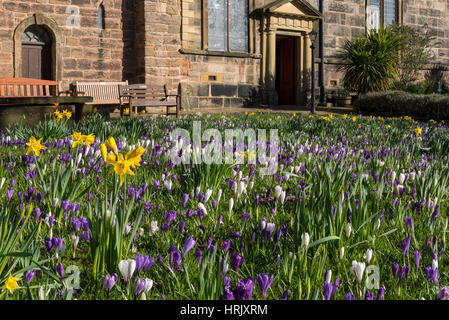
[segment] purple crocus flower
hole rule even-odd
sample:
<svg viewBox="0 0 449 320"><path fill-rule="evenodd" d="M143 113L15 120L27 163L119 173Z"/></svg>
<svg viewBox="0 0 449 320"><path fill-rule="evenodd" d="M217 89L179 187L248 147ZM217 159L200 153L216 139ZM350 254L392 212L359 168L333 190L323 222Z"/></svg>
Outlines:
<svg viewBox="0 0 449 320"><path fill-rule="evenodd" d="M57 252L61 251L63 244L63 238L54 237L52 240L53 246Z"/></svg>
<svg viewBox="0 0 449 320"><path fill-rule="evenodd" d="M134 285L134 295L135 299L144 289L145 285L146 282L145 279L137 278Z"/></svg>
<svg viewBox="0 0 449 320"><path fill-rule="evenodd" d="M287 289L285 289L283 294L279 300L287 300L289 295L290 295L290 291Z"/></svg>
<svg viewBox="0 0 449 320"><path fill-rule="evenodd" d="M411 237L410 232L407 236L407 237L402 243L403 255L405 258L405 254L409 252L410 243Z"/></svg>
<svg viewBox="0 0 449 320"><path fill-rule="evenodd" d="M14 191L12 187L9 187L7 190L7 194L8 202L9 204L14 193Z"/></svg>
<svg viewBox="0 0 449 320"><path fill-rule="evenodd" d="M44 241L47 251L47 253L51 254L50 253L52 252L53 248L53 243L51 239L47 238Z"/></svg>
<svg viewBox="0 0 449 320"><path fill-rule="evenodd" d="M385 289L382 287L380 287L378 291L377 299L375 300L382 300L385 293Z"/></svg>
<svg viewBox="0 0 449 320"><path fill-rule="evenodd" d="M225 277L224 286L224 292L222 296L220 296L220 300L235 300L235 297L233 292L229 284L230 284L230 279L229 277Z"/></svg>
<svg viewBox="0 0 449 320"><path fill-rule="evenodd" d="M189 194L185 193L184 194L182 200L182 205L185 210L185 208L186 204L189 199Z"/></svg>
<svg viewBox="0 0 449 320"><path fill-rule="evenodd" d="M109 295L109 293L113 286L114 286L118 279L118 277L116 273L115 272L112 276L108 275L106 275L103 279L103 284L106 291L107 295Z"/></svg>
<svg viewBox="0 0 449 320"><path fill-rule="evenodd" d="M437 288L439 287L438 284L438 268L435 268L432 273L432 279L434 283Z"/></svg>
<svg viewBox="0 0 449 320"><path fill-rule="evenodd" d="M227 253L230 247L231 241L229 240L225 240L224 242L223 240L222 247L225 254Z"/></svg>
<svg viewBox="0 0 449 320"><path fill-rule="evenodd" d="M198 265L201 265L202 253L202 251L198 249L195 253L195 257L196 256L198 261Z"/></svg>
<svg viewBox="0 0 449 320"><path fill-rule="evenodd" d="M258 284L263 296L264 301L266 298L267 291L271 285L273 281L274 276L272 275L271 274L271 279L268 274L258 274L256 277Z"/></svg>
<svg viewBox="0 0 449 320"><path fill-rule="evenodd" d="M144 256L144 261L142 269L145 272L149 270L154 264L154 258L150 255L146 255L148 256Z"/></svg>
<svg viewBox="0 0 449 320"><path fill-rule="evenodd" d="M41 215L41 210L37 207L33 209L33 213L36 219L37 224L39 222L39 218Z"/></svg>
<svg viewBox="0 0 449 320"><path fill-rule="evenodd" d="M330 283L326 281L324 281L323 290L323 294L324 300L330 300L333 289L333 285Z"/></svg>
<svg viewBox="0 0 449 320"><path fill-rule="evenodd" d="M438 293L436 297L436 300L449 300L449 287L445 286L447 287L442 288Z"/></svg>
<svg viewBox="0 0 449 320"><path fill-rule="evenodd" d="M340 282L340 278L338 276L334 281L332 288L333 286L333 288L331 296L331 299L334 299L339 287Z"/></svg>
<svg viewBox="0 0 449 320"><path fill-rule="evenodd" d="M241 280L237 285L234 291L234 293L236 300L251 300L254 287L254 280L251 276L249 277Z"/></svg>
<svg viewBox="0 0 449 320"><path fill-rule="evenodd" d="M352 212L350 208L348 208L347 213L347 222L350 223L351 223L351 220Z"/></svg>
<svg viewBox="0 0 449 320"><path fill-rule="evenodd" d="M392 263L392 271L393 277L396 277L398 273L399 267L398 263Z"/></svg>
<svg viewBox="0 0 449 320"><path fill-rule="evenodd" d="M58 274L62 277L64 276L64 269L62 263L58 263L56 267L56 270Z"/></svg>
<svg viewBox="0 0 449 320"><path fill-rule="evenodd" d="M438 203L435 207L434 211L431 217L434 221L438 216L439 214L439 206Z"/></svg>
<svg viewBox="0 0 449 320"><path fill-rule="evenodd" d="M30 284L33 279L36 275L36 270L27 270L25 273L25 279L28 284Z"/></svg>
<svg viewBox="0 0 449 320"><path fill-rule="evenodd" d="M183 250L183 252L182 257L183 257L195 246L196 242L192 237L189 237L184 244L182 248Z"/></svg>
<svg viewBox="0 0 449 320"><path fill-rule="evenodd" d="M368 291L365 291L365 300L373 300L374 298L374 294Z"/></svg>
<svg viewBox="0 0 449 320"><path fill-rule="evenodd" d="M175 250L170 253L170 258L169 263L171 268L175 269L177 271L179 270L179 266L181 261L181 253L177 250Z"/></svg>
<svg viewBox="0 0 449 320"><path fill-rule="evenodd" d="M154 180L154 186L156 190L157 192L161 186L160 182L158 181L160 180Z"/></svg>
<svg viewBox="0 0 449 320"><path fill-rule="evenodd" d="M244 260L243 256L242 256L235 252L232 252L230 257L230 261L232 269L236 272L238 272L239 267L240 267Z"/></svg>
<svg viewBox="0 0 449 320"><path fill-rule="evenodd" d="M415 262L416 270L418 270L420 265L421 253L417 250L414 251Z"/></svg>
<svg viewBox="0 0 449 320"><path fill-rule="evenodd" d="M399 274L399 281L401 281L406 271L406 267L404 266L403 265L400 269Z"/></svg>
<svg viewBox="0 0 449 320"><path fill-rule="evenodd" d="M138 253L136 253L135 257L136 267L134 273L136 275L138 274L141 269L142 269L145 262L145 259L143 255Z"/></svg>
<svg viewBox="0 0 449 320"><path fill-rule="evenodd" d="M345 300L355 300L355 295L351 295L350 293L347 293L344 299Z"/></svg>
<svg viewBox="0 0 449 320"><path fill-rule="evenodd" d="M183 232L185 227L185 223L184 221L180 221L179 226L179 232L181 233Z"/></svg>

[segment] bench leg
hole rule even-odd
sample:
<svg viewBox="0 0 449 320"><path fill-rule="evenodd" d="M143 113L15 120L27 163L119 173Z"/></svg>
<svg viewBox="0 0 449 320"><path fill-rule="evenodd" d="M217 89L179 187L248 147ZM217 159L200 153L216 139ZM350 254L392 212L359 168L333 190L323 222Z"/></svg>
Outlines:
<svg viewBox="0 0 449 320"><path fill-rule="evenodd" d="M83 108L84 108L84 104L75 104L75 121L78 122L81 120L82 116Z"/></svg>
<svg viewBox="0 0 449 320"><path fill-rule="evenodd" d="M176 104L177 102L176 109L176 117L179 118L180 114L180 97L179 94L176 98Z"/></svg>
<svg viewBox="0 0 449 320"><path fill-rule="evenodd" d="M120 118L123 118L124 110L124 106L122 105L120 105Z"/></svg>

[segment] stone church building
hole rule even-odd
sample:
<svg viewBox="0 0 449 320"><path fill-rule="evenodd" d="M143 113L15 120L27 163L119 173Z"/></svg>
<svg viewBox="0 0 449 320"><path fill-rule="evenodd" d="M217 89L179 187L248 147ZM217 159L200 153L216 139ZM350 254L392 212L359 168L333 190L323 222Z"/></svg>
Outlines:
<svg viewBox="0 0 449 320"><path fill-rule="evenodd" d="M74 80L97 81L127 80L131 83L166 84L171 91L179 90L182 96L182 108L224 107L257 104L304 105L310 90L310 71L312 64L310 32L318 29L318 21L322 18L324 34L324 85L328 91L341 86L341 76L336 71L336 55L344 39L364 35L367 30L394 23L404 24L419 28L426 24L435 38L433 49L438 63L449 65L449 0L324 0L323 12L319 10L319 0L76 0L0 0L0 77L22 77L61 80L66 89Z"/></svg>

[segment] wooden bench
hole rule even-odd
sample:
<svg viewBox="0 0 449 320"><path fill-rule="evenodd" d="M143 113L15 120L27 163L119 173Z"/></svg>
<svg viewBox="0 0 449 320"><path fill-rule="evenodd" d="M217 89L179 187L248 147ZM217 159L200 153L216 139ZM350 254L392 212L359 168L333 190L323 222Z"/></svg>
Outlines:
<svg viewBox="0 0 449 320"><path fill-rule="evenodd" d="M85 104L92 101L92 97L76 97L70 96L72 92L70 91L61 91L61 87L60 82L56 81L24 78L0 78L0 107L15 107L20 106L24 107L45 106L51 105L58 106L60 105L75 106L75 121L79 121L81 118L83 108Z"/></svg>
<svg viewBox="0 0 449 320"><path fill-rule="evenodd" d="M151 86L143 84L136 84L134 85L120 85L119 90L121 102L120 105L120 116L123 117L125 107L129 107L129 116L132 116L132 110L134 107L134 113L137 114L138 107L166 107L166 115L176 115L178 118L180 114L180 94L168 94L166 86ZM176 108L176 112L171 112L169 108Z"/></svg>
<svg viewBox="0 0 449 320"><path fill-rule="evenodd" d="M90 96L93 98L92 105L115 105L119 106L121 102L119 91L119 85L128 85L128 81L120 82L94 82L76 81L73 88L74 94L76 96Z"/></svg>
<svg viewBox="0 0 449 320"><path fill-rule="evenodd" d="M69 95L72 91L61 91L61 83L57 81L43 80L38 79L22 78L0 78L0 97L45 97L65 95Z"/></svg>

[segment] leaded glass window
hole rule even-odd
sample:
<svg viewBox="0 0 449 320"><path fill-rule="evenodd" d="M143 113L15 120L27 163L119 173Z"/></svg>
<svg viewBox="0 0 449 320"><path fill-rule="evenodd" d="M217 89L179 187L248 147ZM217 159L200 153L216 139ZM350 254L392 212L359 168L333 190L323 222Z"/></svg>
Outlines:
<svg viewBox="0 0 449 320"><path fill-rule="evenodd" d="M368 12L369 14L367 23L369 28L378 30L382 26L388 26L394 24L398 22L398 0L367 0L368 6Z"/></svg>
<svg viewBox="0 0 449 320"><path fill-rule="evenodd" d="M208 49L212 51L248 52L248 0L208 0Z"/></svg>

